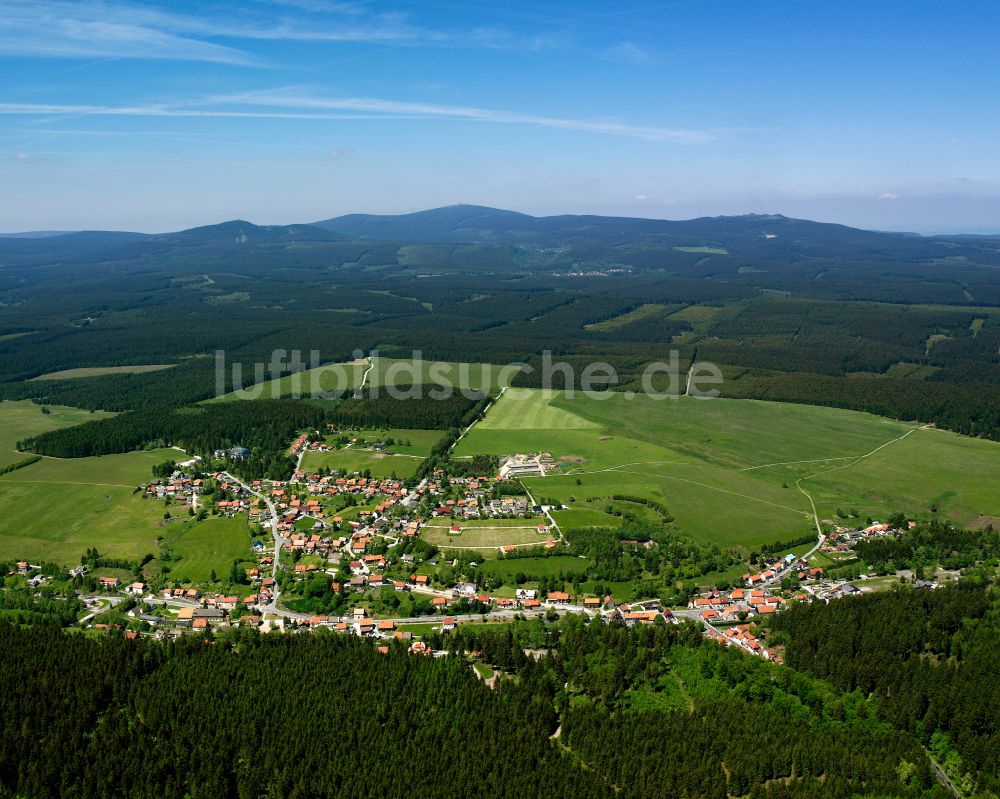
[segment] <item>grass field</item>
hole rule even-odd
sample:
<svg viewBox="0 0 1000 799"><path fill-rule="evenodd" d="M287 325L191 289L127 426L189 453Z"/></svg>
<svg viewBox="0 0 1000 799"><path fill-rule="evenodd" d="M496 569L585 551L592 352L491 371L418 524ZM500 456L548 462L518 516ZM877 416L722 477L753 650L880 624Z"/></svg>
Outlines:
<svg viewBox="0 0 1000 799"><path fill-rule="evenodd" d="M480 569L483 573L502 578L508 582L512 581L515 575L522 573L531 579L556 576L563 572L568 576L585 573L593 564L589 559L565 555L546 557L532 557L491 560L481 565Z"/></svg>
<svg viewBox="0 0 1000 799"><path fill-rule="evenodd" d="M461 534L453 535L449 533L450 525L437 527L424 526L421 530L421 538L430 543L442 548L456 548L495 549L502 546L541 545L549 538L548 534L539 534L535 526L521 519L520 526L482 523L475 526L463 526Z"/></svg>
<svg viewBox="0 0 1000 799"><path fill-rule="evenodd" d="M513 388L506 391L503 397L493 405L488 415L476 426L475 430L544 430L595 429L600 425L578 415L573 411L559 407L553 402L561 392L541 390Z"/></svg>
<svg viewBox="0 0 1000 799"><path fill-rule="evenodd" d="M308 452L303 456L302 467L307 473L314 472L322 468L344 469L351 473L369 470L374 477L390 477L394 472L400 479L412 476L423 458L429 455L433 447L444 435L443 431L407 429L381 429L358 432L357 438L370 442L391 440L395 441L382 453L358 446L353 446L328 452Z"/></svg>
<svg viewBox="0 0 1000 799"><path fill-rule="evenodd" d="M624 314L599 322L584 325L584 329L596 331L610 331L647 318L655 316L669 307L661 304L643 304L637 308Z"/></svg>
<svg viewBox="0 0 1000 799"><path fill-rule="evenodd" d="M518 388L508 392L456 447L456 455L548 451L563 462L558 474L523 481L534 495L561 500L572 509L556 514L561 525L618 525L621 521L602 512L612 494L637 495L665 503L680 529L695 538L725 545L751 547L808 533L814 527L809 499L795 487L797 479L814 496L820 517L833 518L838 508L854 508L877 519L896 509L915 516L929 516L932 508L959 523L1000 517L1000 496L994 488L1000 469L1000 445L866 414L830 408L744 400L655 399L617 394L608 399Z"/></svg>
<svg viewBox="0 0 1000 799"><path fill-rule="evenodd" d="M243 383L245 387L214 398L207 402L221 402L239 400L274 399L296 395L304 397L315 396L328 392L333 393L356 388L361 382L368 365L367 359L342 363L328 364L294 374L253 384L253 375L243 375ZM231 373L226 379L232 380Z"/></svg>
<svg viewBox="0 0 1000 799"><path fill-rule="evenodd" d="M394 455L358 448L351 447L327 452L308 452L303 456L302 468L308 474L327 467L332 470L343 469L349 473L369 471L373 477L390 477L394 474L400 478L413 476L422 459L418 456L404 455Z"/></svg>
<svg viewBox="0 0 1000 799"><path fill-rule="evenodd" d="M246 388L235 390L208 401L219 402L243 399L269 399L298 395L303 397L316 396L326 392L334 393L358 388L364 379L365 391L390 386L445 386L476 391L493 392L510 383L517 370L489 364L446 362L375 357L369 376L363 379L370 363L368 359L325 365L290 375L253 384L253 374L242 377Z"/></svg>
<svg viewBox="0 0 1000 799"><path fill-rule="evenodd" d="M236 560L251 564L250 538L245 514L231 517L211 517L199 522L195 521L183 522L171 527L165 536L165 542L177 560L171 563L170 580L180 582L208 582L214 569L219 580L228 579L232 562Z"/></svg>
<svg viewBox="0 0 1000 799"><path fill-rule="evenodd" d="M0 467L23 460L32 454L16 451L16 442L25 438L59 428L79 424L88 421L114 415L100 411L94 412L62 406L45 406L50 413L42 413L41 406L27 400L0 402Z"/></svg>
<svg viewBox="0 0 1000 799"><path fill-rule="evenodd" d="M84 367L63 370L44 374L31 379L34 381L58 380L91 377L115 374L140 374L172 368L176 364L148 364L144 365L98 367Z"/></svg>
<svg viewBox="0 0 1000 799"><path fill-rule="evenodd" d="M369 378L373 386L437 385L486 392L492 392L510 383L517 371L493 364L400 359L377 357L375 361L375 368Z"/></svg>
<svg viewBox="0 0 1000 799"><path fill-rule="evenodd" d="M135 559L156 551L156 538L177 523L163 520L164 506L133 493L134 486L149 479L152 465L178 455L177 450L157 450L83 459L47 459L0 477L0 559L23 558L49 560L67 564L76 563L88 547L97 547L103 555Z"/></svg>

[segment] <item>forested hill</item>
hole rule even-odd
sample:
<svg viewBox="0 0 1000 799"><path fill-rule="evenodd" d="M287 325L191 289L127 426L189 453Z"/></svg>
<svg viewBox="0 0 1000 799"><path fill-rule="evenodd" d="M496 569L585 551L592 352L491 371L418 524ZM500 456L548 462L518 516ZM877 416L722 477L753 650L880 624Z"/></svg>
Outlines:
<svg viewBox="0 0 1000 799"><path fill-rule="evenodd" d="M551 628L538 619L506 625L500 632L471 629L427 636L442 658L407 654L403 642L392 641L385 655L372 642L334 634L264 635L246 631L191 636L166 645L113 633L101 640L69 635L55 628L22 628L0 621L0 719L0 796L248 797L451 797L577 799L675 799L681 797L780 799L845 799L877 796L940 799L943 795L917 738L875 718L875 703L858 694L844 695L818 680L708 642L694 624L628 629L566 616ZM493 690L477 677L465 652L472 650L497 670L499 683ZM531 644L549 652L537 661L523 652Z"/></svg>
<svg viewBox="0 0 1000 799"><path fill-rule="evenodd" d="M1000 438L1000 241L987 237L924 237L873 232L770 215L708 218L678 222L586 216L536 217L470 206L456 206L397 217L350 216L317 224L264 226L238 220L164 235L78 233L38 238L0 238L0 396L119 411L155 404L177 406L213 397L215 378L210 355L224 350L230 363L269 362L275 350L316 351L321 362L348 360L356 350L406 358L419 349L426 359L504 363L527 361L537 368L544 349L569 359L580 369L596 359L612 364L619 373L618 391L639 387L643 366L678 354L683 372L694 357L722 368L725 395L835 405L936 424L967 434ZM139 374L111 374L32 381L67 369L174 363L175 369Z"/></svg>

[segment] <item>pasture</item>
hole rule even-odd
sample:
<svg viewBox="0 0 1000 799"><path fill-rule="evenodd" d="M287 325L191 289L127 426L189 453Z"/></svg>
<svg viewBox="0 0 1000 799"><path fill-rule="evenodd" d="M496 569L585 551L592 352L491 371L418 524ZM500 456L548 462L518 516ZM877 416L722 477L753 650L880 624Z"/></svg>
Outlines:
<svg viewBox="0 0 1000 799"><path fill-rule="evenodd" d="M348 474L368 472L374 477L393 477L404 478L412 476L423 459L418 456L386 453L355 447L349 447L325 452L310 451L305 453L302 460L302 469L309 475L325 468L332 470L344 469Z"/></svg>
<svg viewBox="0 0 1000 799"><path fill-rule="evenodd" d="M583 575L594 564L589 559L566 555L546 557L500 558L483 563L479 568L482 573L500 578L507 582L513 582L515 576L520 573L533 580L564 574L569 577L575 574Z"/></svg>
<svg viewBox="0 0 1000 799"><path fill-rule="evenodd" d="M156 539L177 522L163 519L164 505L144 499L133 491L135 486L149 479L151 466L178 455L177 450L154 450L93 458L71 459L46 458L35 464L0 477L0 559L25 558L75 564L88 547L97 547L101 553L114 557L137 559L156 551Z"/></svg>
<svg viewBox="0 0 1000 799"><path fill-rule="evenodd" d="M855 509L863 517L880 518L895 510L922 518L935 512L960 524L984 522L1000 517L1000 497L993 487L1000 472L1000 445L858 412L812 406L744 400L657 399L619 394L604 398L525 389L509 390L456 447L456 455L549 451L561 465L555 473L523 480L534 496L561 501L571 509L554 514L561 525L618 526L621 519L603 512L613 495L640 496L666 504L680 531L702 541L747 548L807 534L815 527L809 498L795 486L797 480L814 498L820 518L834 518L838 509Z"/></svg>
<svg viewBox="0 0 1000 799"><path fill-rule="evenodd" d="M325 452L309 451L302 458L302 469L308 473L313 473L324 468L345 470L349 473L369 471L376 477L390 477L394 474L401 479L412 476L423 458L429 455L433 447L444 436L443 431L407 429L377 429L363 431L351 435L358 440L358 445ZM377 452L368 448L367 443L394 441L383 452ZM337 436L328 436L326 440L331 441Z"/></svg>
<svg viewBox="0 0 1000 799"><path fill-rule="evenodd" d="M172 526L167 532L163 543L176 560L171 561L169 579L178 582L210 582L213 569L219 581L228 579L233 560L239 561L248 567L252 564L248 526L246 515L240 514L232 517L210 517L200 521L185 521Z"/></svg>
<svg viewBox="0 0 1000 799"><path fill-rule="evenodd" d="M92 412L76 408L55 405L45 406L49 413L43 413L42 406L27 400L0 401L0 467L19 462L32 455L16 451L16 441L52 430L114 415L101 411Z"/></svg>

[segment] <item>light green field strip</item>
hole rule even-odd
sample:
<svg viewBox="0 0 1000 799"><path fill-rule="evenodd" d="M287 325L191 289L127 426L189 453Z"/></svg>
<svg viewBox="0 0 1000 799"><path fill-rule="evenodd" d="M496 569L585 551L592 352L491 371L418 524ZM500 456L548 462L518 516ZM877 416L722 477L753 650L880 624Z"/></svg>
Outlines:
<svg viewBox="0 0 1000 799"><path fill-rule="evenodd" d="M253 384L254 374L242 375L242 382L247 386L214 398L207 402L222 402L240 400L273 399L292 396L309 397L316 397L326 393L333 394L354 389L359 386L369 365L366 359L351 362L328 364L286 376ZM227 381L233 381L231 370L226 376Z"/></svg>
<svg viewBox="0 0 1000 799"><path fill-rule="evenodd" d="M151 364L147 365L114 366L102 367L87 367L75 368L48 373L32 378L32 381L45 381L82 378L116 374L142 374L172 368L177 364Z"/></svg>
<svg viewBox="0 0 1000 799"><path fill-rule="evenodd" d="M574 413L555 406L551 402L560 392L541 390L511 388L494 404L486 417L474 429L531 430L543 430L597 429L600 424L588 420Z"/></svg>

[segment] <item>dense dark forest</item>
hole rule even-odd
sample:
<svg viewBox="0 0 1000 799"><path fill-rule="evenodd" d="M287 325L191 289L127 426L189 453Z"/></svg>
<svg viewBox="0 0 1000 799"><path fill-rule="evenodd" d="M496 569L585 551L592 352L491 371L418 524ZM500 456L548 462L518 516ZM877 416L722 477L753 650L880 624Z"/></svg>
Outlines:
<svg viewBox="0 0 1000 799"><path fill-rule="evenodd" d="M785 659L791 667L812 673L844 691L855 691L876 697L879 717L898 728L914 734L938 756L965 794L996 795L1000 789L1000 665L996 654L1000 635L1000 598L995 591L974 583L961 583L933 590L904 590L831 603L800 605L774 619L774 627L790 636Z"/></svg>
<svg viewBox="0 0 1000 799"><path fill-rule="evenodd" d="M483 399L483 395L476 394L466 397L459 394L443 399L431 401L419 398L406 398L405 393L398 398L382 393L374 397L350 397L335 405L328 415L328 420L335 425L350 428L382 428L444 429L470 423L475 414L466 421L467 417ZM400 392L406 392L408 387L399 387Z"/></svg>
<svg viewBox="0 0 1000 799"><path fill-rule="evenodd" d="M506 626L500 633L481 629L431 636L428 643L453 655L439 658L409 655L398 642L382 655L371 642L332 634L262 636L246 631L191 636L169 643L127 639L117 632L97 640L47 627L23 628L0 622L0 646L6 654L0 666L0 791L23 796L360 797L395 795L509 797L759 797L944 796L917 739L876 717L876 704L859 693L842 693L821 680L706 642L695 625L628 628L567 617L548 629L539 620ZM502 676L493 690L477 678L463 652L473 649ZM527 645L544 647L540 660L524 654Z"/></svg>
<svg viewBox="0 0 1000 799"><path fill-rule="evenodd" d="M567 217L542 219L464 206L401 217L334 220L317 225L260 227L232 222L159 237L77 233L45 239L0 239L0 396L116 411L191 404L215 395L214 354L224 350L228 363L268 363L274 349L316 353L323 362L344 361L356 350L406 357L418 349L425 359L530 364L535 370L517 376L518 385L538 385L541 353L546 350L580 370L594 359L612 364L619 375L615 390L638 389L643 367L677 352L681 376L693 358L718 363L726 376L724 395L834 405L937 424L967 434L1000 439L1000 285L996 239L898 236L764 215L683 222ZM66 368L153 363L176 365L159 372L36 381L30 379Z"/></svg>
<svg viewBox="0 0 1000 799"><path fill-rule="evenodd" d="M341 400L252 400L201 404L187 407L153 406L49 432L18 442L18 448L52 457L75 458L126 452L143 448L178 446L191 453L208 454L233 447L245 447L251 452L247 457L230 459L229 469L246 478L288 479L296 461L288 455L288 443L300 429L322 430L327 426L354 428L379 427L453 430L433 451L429 460L421 464L422 474L447 462L446 452L458 434L484 410L490 398L482 396L468 398L458 395L439 401L394 398L383 394L375 398L353 397ZM29 465L28 459L9 468Z"/></svg>
<svg viewBox="0 0 1000 799"><path fill-rule="evenodd" d="M921 570L937 566L951 570L970 569L979 563L986 571L1000 564L1000 532L991 527L980 530L969 530L961 529L935 518L927 523L921 523L903 536L868 540L859 542L855 549L858 557L878 572L903 569Z"/></svg>
<svg viewBox="0 0 1000 799"><path fill-rule="evenodd" d="M192 452L205 453L235 446L269 452L284 451L297 430L308 427L319 428L326 417L325 409L311 403L291 400L259 400L201 405L187 408L152 407L53 431L19 442L20 448L55 457L84 457L125 452L145 447L179 446Z"/></svg>

